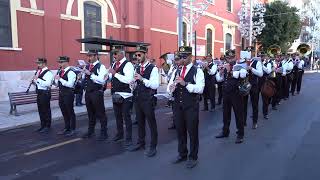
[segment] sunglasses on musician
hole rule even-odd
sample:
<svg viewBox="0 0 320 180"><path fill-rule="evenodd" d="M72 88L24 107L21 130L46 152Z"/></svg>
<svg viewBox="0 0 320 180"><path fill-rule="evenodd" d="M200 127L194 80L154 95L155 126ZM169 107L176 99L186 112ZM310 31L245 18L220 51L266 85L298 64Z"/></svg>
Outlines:
<svg viewBox="0 0 320 180"><path fill-rule="evenodd" d="M190 56L187 54L180 54L179 57L181 59L186 59Z"/></svg>
<svg viewBox="0 0 320 180"><path fill-rule="evenodd" d="M136 57L142 57L142 54L136 54Z"/></svg>

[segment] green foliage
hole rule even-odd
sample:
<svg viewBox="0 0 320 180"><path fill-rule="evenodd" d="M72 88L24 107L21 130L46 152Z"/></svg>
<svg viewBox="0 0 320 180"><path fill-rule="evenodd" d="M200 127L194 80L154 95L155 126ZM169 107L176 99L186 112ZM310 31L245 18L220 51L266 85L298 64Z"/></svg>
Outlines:
<svg viewBox="0 0 320 180"><path fill-rule="evenodd" d="M298 9L294 7L290 7L287 3L280 1L276 1L266 5L266 11L264 19L266 26L263 30L261 35L257 37L258 41L262 44L263 49L268 49L270 46L275 44L281 46L282 52L286 52L290 47L293 41L299 37L301 29L302 24L299 17L297 13Z"/></svg>

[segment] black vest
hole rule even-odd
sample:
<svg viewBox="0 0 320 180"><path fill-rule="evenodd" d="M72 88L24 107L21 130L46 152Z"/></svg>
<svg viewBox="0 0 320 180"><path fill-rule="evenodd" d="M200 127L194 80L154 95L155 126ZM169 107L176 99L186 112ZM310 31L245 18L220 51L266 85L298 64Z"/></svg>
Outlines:
<svg viewBox="0 0 320 180"><path fill-rule="evenodd" d="M85 75L84 84L84 88L86 92L91 92L101 90L103 89L103 85L95 83L94 81L90 79L90 75ZM97 63L91 70L90 72L95 75L98 76L98 69L100 69L101 65L101 63ZM89 70L89 66L90 68L89 64L87 67L86 65L86 69Z"/></svg>
<svg viewBox="0 0 320 180"><path fill-rule="evenodd" d="M114 94L116 92L124 92L131 93L130 85L125 83L120 82L117 78L113 77L111 81L111 93ZM124 66L129 62L126 60L125 60L116 71L118 73L122 75L124 75L123 68L124 70ZM116 67L116 64L114 62L113 69L117 68Z"/></svg>
<svg viewBox="0 0 320 180"><path fill-rule="evenodd" d="M153 97L156 92L156 90L150 88L145 86L143 82L139 80L137 80L137 85L134 91L134 93L135 97L145 99L152 97ZM142 75L140 71L141 68L137 68L136 71L139 74L145 79L149 80L153 69L155 66L153 64L149 63L145 68L144 72Z"/></svg>
<svg viewBox="0 0 320 180"><path fill-rule="evenodd" d="M205 84L209 84L207 83L212 84L210 83L214 84L215 82L215 76L216 72L214 75L210 75L207 69L204 69ZM214 64L212 62L208 67L210 70L212 68Z"/></svg>
<svg viewBox="0 0 320 180"><path fill-rule="evenodd" d="M180 105L181 106L185 107L194 106L198 106L199 98L198 94L194 93L189 93L185 86L178 84L173 94L174 100L175 103ZM197 72L197 67L194 66L193 65L185 76L184 81L187 83L192 84L196 84L194 77L196 76Z"/></svg>
<svg viewBox="0 0 320 180"><path fill-rule="evenodd" d="M47 69L43 71L39 74L38 79L40 79L45 81L43 78L46 73L50 71L51 70ZM36 85L36 90L37 92L38 88Z"/></svg>
<svg viewBox="0 0 320 180"><path fill-rule="evenodd" d="M228 70L224 69L224 81L222 86L223 88L223 94L227 95L231 93L238 93L239 89L240 88L238 88L240 84L240 80L233 77L231 73L227 73L227 71Z"/></svg>
<svg viewBox="0 0 320 180"><path fill-rule="evenodd" d="M74 89L75 88L70 88L62 85L62 84L59 80L58 85L60 94L62 92L73 91ZM68 73L72 70L70 68L64 73L65 74L61 77L62 71L59 72L59 76L63 79L66 81L68 81L68 75L67 77Z"/></svg>
<svg viewBox="0 0 320 180"><path fill-rule="evenodd" d="M254 72L250 71L249 74L249 82L253 85L257 85L259 80L259 77L252 73ZM251 65L252 68L256 69L256 67L258 62L256 59Z"/></svg>

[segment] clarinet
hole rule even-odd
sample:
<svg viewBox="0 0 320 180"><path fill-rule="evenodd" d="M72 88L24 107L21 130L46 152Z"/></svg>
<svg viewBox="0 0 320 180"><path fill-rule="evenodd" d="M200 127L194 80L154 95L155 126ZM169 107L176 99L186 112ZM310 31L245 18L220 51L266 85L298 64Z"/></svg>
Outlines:
<svg viewBox="0 0 320 180"><path fill-rule="evenodd" d="M32 85L33 84L34 84L33 80L32 80L29 85L26 91L27 95L28 94L30 89ZM39 69L39 66L35 72L34 77L36 75Z"/></svg>
<svg viewBox="0 0 320 180"><path fill-rule="evenodd" d="M56 76L59 75L62 69L62 67L59 67L58 72L57 70ZM55 81L54 79L52 86L53 85L57 87L58 87L58 85Z"/></svg>

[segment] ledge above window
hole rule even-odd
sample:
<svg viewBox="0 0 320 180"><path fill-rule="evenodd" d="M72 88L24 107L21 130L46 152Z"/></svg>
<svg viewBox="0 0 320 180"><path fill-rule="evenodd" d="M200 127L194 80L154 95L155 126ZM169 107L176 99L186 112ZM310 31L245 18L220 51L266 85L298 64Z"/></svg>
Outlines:
<svg viewBox="0 0 320 180"><path fill-rule="evenodd" d="M18 48L8 47L0 47L0 52L1 50L8 51L22 51L22 48Z"/></svg>

